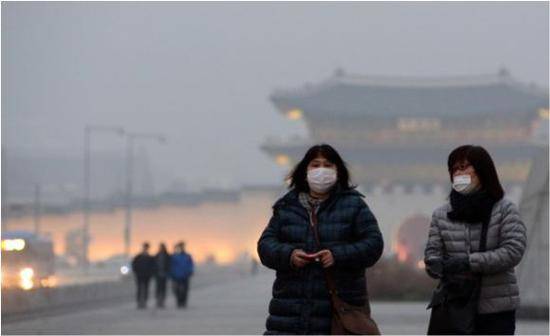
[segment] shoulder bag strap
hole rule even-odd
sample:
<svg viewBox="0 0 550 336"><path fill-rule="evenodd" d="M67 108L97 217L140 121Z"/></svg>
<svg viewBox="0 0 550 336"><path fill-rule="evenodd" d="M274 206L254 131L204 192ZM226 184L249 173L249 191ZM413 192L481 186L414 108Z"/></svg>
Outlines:
<svg viewBox="0 0 550 336"><path fill-rule="evenodd" d="M490 220L491 217L489 215L489 218L484 220L482 223L482 226L480 239L479 252L485 252L486 250L487 236L488 228Z"/></svg>
<svg viewBox="0 0 550 336"><path fill-rule="evenodd" d="M328 290L332 300L339 299L337 295L338 293L336 284L334 278L332 268L323 268L325 278ZM311 227L314 234L315 239L318 250L321 250L321 245L318 232L318 221L317 216L313 208L309 213L311 221ZM370 307L368 293L366 290L365 304L364 307L370 315Z"/></svg>
<svg viewBox="0 0 550 336"><path fill-rule="evenodd" d="M486 250L487 238L488 228L491 216L489 213L489 217L484 220L483 220L482 224L481 233L480 239L479 252L485 252ZM477 291L477 292L478 297L481 289L482 277L483 275L480 273L477 277L479 284Z"/></svg>

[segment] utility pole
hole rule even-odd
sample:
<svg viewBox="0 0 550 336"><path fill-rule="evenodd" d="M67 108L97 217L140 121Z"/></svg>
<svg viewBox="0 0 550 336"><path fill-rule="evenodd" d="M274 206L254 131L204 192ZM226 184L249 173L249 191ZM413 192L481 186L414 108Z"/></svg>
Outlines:
<svg viewBox="0 0 550 336"><path fill-rule="evenodd" d="M126 197L125 201L126 205L125 219L124 236L124 253L127 259L130 257L131 232L132 218L132 204L133 162L133 151L134 135L127 135L126 158Z"/></svg>
<svg viewBox="0 0 550 336"><path fill-rule="evenodd" d="M126 137L126 202L125 203L126 207L124 233L124 253L126 258L130 258L131 248L132 213L133 173L134 157L133 159L134 151L134 142L138 139L153 140L161 143L165 143L166 139L163 135L159 134L135 133L127 133Z"/></svg>
<svg viewBox="0 0 550 336"><path fill-rule="evenodd" d="M8 232L8 225L10 204L8 200L9 200L7 192L6 181L6 156L6 148L2 145L0 150L1 164L1 181L4 183L0 183L1 194L2 202L1 209L2 207L1 216L1 228L2 232Z"/></svg>
<svg viewBox="0 0 550 336"><path fill-rule="evenodd" d="M37 237L40 233L40 229L41 209L41 185L39 184L35 184L34 201L33 213L34 223L34 232Z"/></svg>
<svg viewBox="0 0 550 336"><path fill-rule="evenodd" d="M89 227L90 199L90 147L91 127L86 124L84 134L84 192L83 215L82 242L82 260L84 268L87 270L89 265L88 257Z"/></svg>
<svg viewBox="0 0 550 336"><path fill-rule="evenodd" d="M90 238L89 233L90 199L91 183L90 179L91 169L91 153L90 149L91 145L91 136L93 132L98 132L113 133L123 137L124 131L122 127L110 126L86 125L84 131L84 171L83 178L84 176L83 215L82 240L82 259L84 268L87 270L89 263L88 253L89 251L89 244Z"/></svg>

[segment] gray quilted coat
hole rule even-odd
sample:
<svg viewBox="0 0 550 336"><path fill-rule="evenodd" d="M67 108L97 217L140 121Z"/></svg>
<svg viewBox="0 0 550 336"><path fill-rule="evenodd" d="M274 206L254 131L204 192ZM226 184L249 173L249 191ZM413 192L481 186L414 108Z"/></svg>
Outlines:
<svg viewBox="0 0 550 336"><path fill-rule="evenodd" d="M461 257L468 256L472 272L482 274L482 285L478 310L479 314L492 313L518 309L520 301L518 286L514 268L520 261L524 253L526 245L526 228L521 219L516 205L507 199L503 198L494 205L488 227L486 252L479 252L479 243L482 223L474 223L454 222L448 219L447 212L451 211L451 205L447 204L435 210L432 217L427 245L425 251L425 262L427 269L445 255Z"/></svg>

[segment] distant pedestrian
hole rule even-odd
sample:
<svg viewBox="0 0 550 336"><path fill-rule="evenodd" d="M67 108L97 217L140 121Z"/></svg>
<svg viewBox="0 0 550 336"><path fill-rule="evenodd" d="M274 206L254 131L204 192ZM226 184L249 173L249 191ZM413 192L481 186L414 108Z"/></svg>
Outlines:
<svg viewBox="0 0 550 336"><path fill-rule="evenodd" d="M132 262L132 268L136 280L137 294L136 296L138 309L143 309L147 307L148 293L149 283L152 276L154 274L155 268L154 258L149 255L149 243L145 242L142 246L142 252L135 257Z"/></svg>
<svg viewBox="0 0 550 336"><path fill-rule="evenodd" d="M185 242L180 242L175 246L174 253L171 258L170 271L171 277L173 281L173 288L178 308L185 308L187 304L188 295L190 279L194 271L194 266L192 258L190 254L186 253L185 248Z"/></svg>
<svg viewBox="0 0 550 336"><path fill-rule="evenodd" d="M257 260L254 258L252 258L251 263L251 275L255 276L258 272L259 265Z"/></svg>
<svg viewBox="0 0 550 336"><path fill-rule="evenodd" d="M514 268L521 260L526 247L526 229L515 204L504 197L504 191L501 185L492 159L487 151L479 146L466 145L457 148L451 152L448 158L448 171L453 188L450 194L448 203L435 210L433 214L424 258L427 274L441 281L434 292L430 305L432 310L427 334L515 334L515 311L519 307L520 297Z"/></svg>
<svg viewBox="0 0 550 336"><path fill-rule="evenodd" d="M169 256L165 243L160 243L159 250L155 257L155 261L156 267L155 277L156 291L155 290L157 307L164 308L164 304L166 296L166 287L168 278L170 274L170 254Z"/></svg>

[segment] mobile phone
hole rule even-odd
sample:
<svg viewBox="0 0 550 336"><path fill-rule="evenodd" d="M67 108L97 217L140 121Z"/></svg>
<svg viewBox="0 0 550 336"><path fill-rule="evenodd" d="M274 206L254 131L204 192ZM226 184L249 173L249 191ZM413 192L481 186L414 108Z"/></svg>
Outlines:
<svg viewBox="0 0 550 336"><path fill-rule="evenodd" d="M304 258L310 261L319 261L319 258L314 255L316 254L307 254Z"/></svg>

